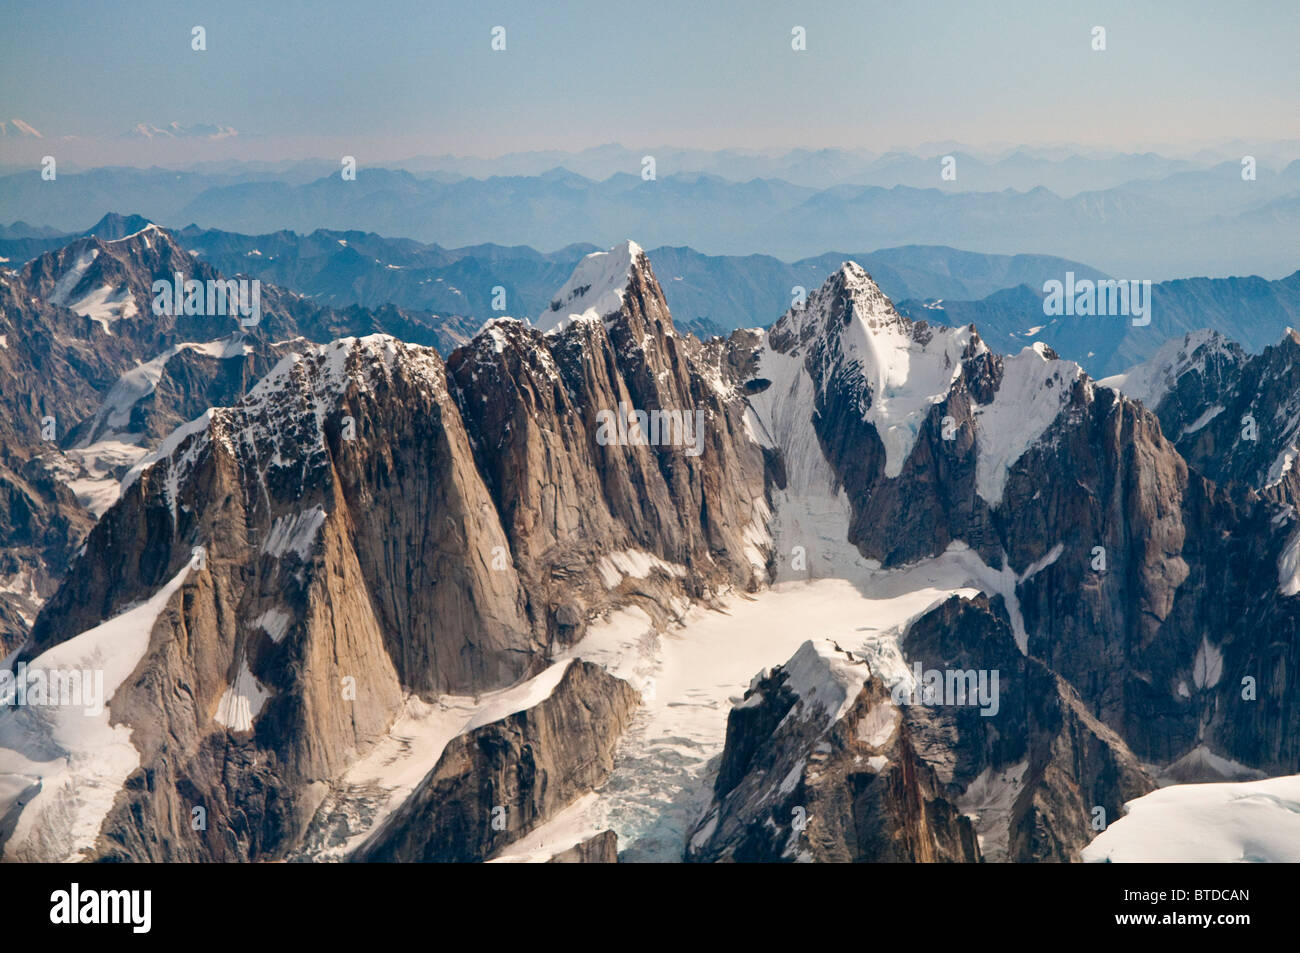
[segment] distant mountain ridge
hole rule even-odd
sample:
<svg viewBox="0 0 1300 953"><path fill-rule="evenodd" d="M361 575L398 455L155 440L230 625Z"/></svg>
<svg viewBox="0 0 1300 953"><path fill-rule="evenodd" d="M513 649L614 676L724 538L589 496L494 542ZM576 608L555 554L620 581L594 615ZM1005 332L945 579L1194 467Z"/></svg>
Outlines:
<svg viewBox="0 0 1300 953"><path fill-rule="evenodd" d="M788 263L769 255L711 256L688 247L663 247L647 250L679 328L704 337L746 327L765 327L792 304L800 287L807 292L846 260L860 261L901 312L914 319L956 327L974 323L991 346L1011 354L1038 340L1099 376L1114 374L1152 357L1165 341L1199 329L1214 329L1254 353L1275 342L1287 327L1300 325L1300 272L1274 282L1255 276L1222 279L1184 278L1153 285L1153 318L1150 327L1135 327L1123 317L1079 316L1047 317L1043 312L1043 283L1073 273L1078 280L1109 277L1084 263L1042 255L991 255L946 247L913 245L867 252L830 252ZM357 230L318 230L306 235L286 230L253 236L190 226L173 234L178 244L225 274L248 274L334 308L391 306L429 313L446 334L434 340L415 334L414 341L437 344L446 354L488 320L505 315L535 317L549 302L551 293L596 246L582 243L547 253L525 246L481 245L451 248ZM45 236L29 225L14 228L35 237L0 238L0 257L10 258L10 266L68 242L74 235ZM115 241L148 225L145 216L112 213L79 235Z"/></svg>
<svg viewBox="0 0 1300 953"><path fill-rule="evenodd" d="M247 273L334 306L379 307L388 304L485 321L503 314L536 316L581 258L597 250L594 244L576 244L545 254L527 246L474 245L455 249L355 230L318 230L306 235L284 230L258 235L246 235L190 226L173 233L179 244L225 273ZM1100 277L1102 273L1084 264L1042 255L991 255L938 246L910 246L866 252L831 251L788 264L770 255L710 256L684 246L649 249L649 259L663 278L666 297L680 327L704 335L769 324L790 305L798 288L811 289L845 260L860 260L892 298L971 298L1024 282L1037 282L1070 269L1081 277ZM16 264L66 243L73 236L59 235L0 240L0 254ZM112 213L83 233L110 239L137 231L149 221L142 216ZM497 302L497 287L505 290L504 302Z"/></svg>
<svg viewBox="0 0 1300 953"><path fill-rule="evenodd" d="M1153 357L1165 342L1205 328L1234 340L1254 354L1275 343L1286 329L1300 325L1300 270L1280 280L1271 281L1255 276L1213 279L1203 277L1179 279L1152 285L1151 325L1136 326L1125 316L1045 316L1041 284L1004 289L979 300L899 301L898 310L911 317L956 326L974 323L991 345L1007 352L1040 341L1099 376L1116 374Z"/></svg>
<svg viewBox="0 0 1300 953"><path fill-rule="evenodd" d="M646 247L687 244L712 254L768 253L792 261L833 248L945 244L998 254L1031 250L1089 262L1109 273L1135 273L1156 280L1191 274L1257 273L1276 278L1294 269L1293 241L1300 212L1300 161L1256 167L1256 179L1243 180L1240 163L1229 161L1206 167L1172 168L1162 177L1127 176L1102 188L1051 191L1029 170L1002 188L974 183L959 157L956 181L941 179L936 161L890 185L853 181L821 186L800 185L778 177L734 178L660 164L656 179L644 180L637 165L594 179L557 167L538 174L465 178L438 172L361 166L351 182L310 163L280 171L248 166L220 172L107 168L60 175L58 189L50 189L33 170L0 177L0 204L14 216L68 230L81 227L87 217L129 207L170 228L190 223L253 235L285 227L299 232L351 228L458 246L493 241L551 249L588 240L607 247L630 231L644 236ZM1180 235L1176 244L1155 239L1173 233Z"/></svg>

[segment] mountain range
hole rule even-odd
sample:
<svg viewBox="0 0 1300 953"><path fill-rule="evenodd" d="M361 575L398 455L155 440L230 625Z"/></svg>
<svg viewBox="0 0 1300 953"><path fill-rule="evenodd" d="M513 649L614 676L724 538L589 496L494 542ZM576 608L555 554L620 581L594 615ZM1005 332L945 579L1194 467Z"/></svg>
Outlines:
<svg viewBox="0 0 1300 953"><path fill-rule="evenodd" d="M1181 279L1152 285L1152 325L1135 327L1121 316L1044 316L1043 285L1072 273L1078 281L1108 277L1083 263L1039 255L997 256L937 246L910 246L859 253L831 252L787 264L771 256L708 256L687 247L662 247L646 252L659 275L677 326L703 337L767 324L844 260L861 262L904 315L956 327L975 323L990 346L1009 353L1037 340L1102 377L1153 357L1165 341L1200 328L1214 329L1257 353L1300 322L1300 272L1274 282L1255 277L1223 279ZM425 314L423 320L439 330L434 339L412 338L450 352L485 322L503 314L536 315L548 304L553 291L594 245L576 245L548 254L523 246L484 245L453 249L356 231L247 235L188 227L173 233L181 246L226 274L248 274L338 309L358 305L376 310L390 304ZM113 213L77 237L16 223L0 235L0 256L17 265L79 237L94 235L110 241L144 228L147 218Z"/></svg>
<svg viewBox="0 0 1300 953"><path fill-rule="evenodd" d="M1177 338L1119 377L1099 382L1041 341L1003 355L972 325L948 326L903 315L860 263L841 261L771 323L703 340L677 329L656 264L634 241L582 257L527 321L498 317L442 357L429 318L400 309L336 308L266 283L256 325L229 314L158 314L153 281L224 277L165 229L149 224L118 238L82 237L0 274L0 368L4 381L0 589L9 671L101 671L103 710L33 703L0 709L0 846L4 860L591 861L1063 861L1166 857L1292 860L1300 751L1299 531L1296 526L1294 333L1253 354L1211 332ZM1176 844L1146 835L1174 818L1185 824ZM1231 786L1210 808L1198 800L1205 780Z"/></svg>
<svg viewBox="0 0 1300 953"><path fill-rule="evenodd" d="M1059 194L1028 177L1005 188L967 188L958 164L959 191L941 177L939 163L925 160L901 182L889 186L854 182L815 187L775 178L733 178L661 167L653 180L643 179L640 163L595 180L558 167L535 174L478 178L368 166L363 160L353 181L311 162L276 171L259 166L232 166L221 171L111 168L62 173L54 182L44 181L37 167L0 177L0 204L12 217L72 232L86 227L89 220L126 207L171 228L194 223L206 228L255 234L286 228L306 233L320 229L369 231L450 245L473 245L491 241L550 249L591 241L606 247L630 229L645 238L649 246L689 244L709 254L746 255L761 252L793 261L838 248L947 244L991 254L1043 253L1091 263L1102 271L1158 281L1188 275L1260 274L1275 279L1294 271L1293 244L1300 198L1300 162L1257 166L1250 180L1237 159L1197 168L1149 166L1145 177ZM1161 238L1178 233L1176 244Z"/></svg>

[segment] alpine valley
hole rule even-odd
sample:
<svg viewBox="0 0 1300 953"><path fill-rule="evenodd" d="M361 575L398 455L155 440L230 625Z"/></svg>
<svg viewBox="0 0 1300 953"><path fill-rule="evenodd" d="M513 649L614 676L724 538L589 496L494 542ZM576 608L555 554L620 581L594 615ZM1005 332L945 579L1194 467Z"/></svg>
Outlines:
<svg viewBox="0 0 1300 953"><path fill-rule="evenodd" d="M170 231L141 219L114 217L84 236L27 237L22 263L0 273L0 688L21 682L25 703L0 707L0 850L5 861L1058 862L1144 860L1300 860L1300 334L1239 343L1197 318L1194 288L1157 289L1155 303L1184 302L1175 319L1131 328L1105 353L1102 381L1040 340L1016 342L1021 320L976 284L946 310L918 301L899 310L858 262L826 262L786 313L747 311L750 326L703 338L676 326L651 258L635 243L533 263L530 280L555 279L544 305L485 323L372 300L294 285L295 268L261 273L260 318L155 310L154 282L250 277L217 271L251 255L246 236ZM1294 277L1247 288L1274 317L1292 306ZM377 259L361 233L314 236L332 252ZM67 703L90 672L102 675L102 706ZM1086 353L1095 330L1061 322L1051 332ZM1214 314L1230 314L1234 285L1213 286ZM607 415L620 414L619 440L604 439ZM1011 295L1025 264L1004 263Z"/></svg>

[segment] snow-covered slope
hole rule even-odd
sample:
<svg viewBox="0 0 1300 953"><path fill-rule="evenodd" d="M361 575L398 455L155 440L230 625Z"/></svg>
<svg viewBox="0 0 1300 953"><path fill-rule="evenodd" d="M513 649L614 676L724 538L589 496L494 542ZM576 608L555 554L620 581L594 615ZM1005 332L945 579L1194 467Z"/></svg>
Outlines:
<svg viewBox="0 0 1300 953"><path fill-rule="evenodd" d="M1036 443L1061 412L1069 399L1072 385L1084 373L1076 363L1057 359L1044 344L1037 343L1003 361L1003 377L992 402L976 408L978 459L976 483L978 494L993 506L999 505L1010 468L1028 449Z"/></svg>
<svg viewBox="0 0 1300 953"><path fill-rule="evenodd" d="M94 842L123 782L140 765L140 755L131 741L132 729L113 722L108 703L146 654L153 626L189 573L188 565L147 601L39 655L29 663L28 672L102 673L102 694L97 705L66 705L34 707L0 707L0 817L7 816L21 803L13 833L4 847L3 859L52 862L73 861Z"/></svg>
<svg viewBox="0 0 1300 953"><path fill-rule="evenodd" d="M643 251L635 242L628 240L605 252L596 252L586 256L577 266L569 279L553 298L548 308L536 319L535 326L545 332L561 332L576 320L598 320L620 309L631 273Z"/></svg>
<svg viewBox="0 0 1300 953"><path fill-rule="evenodd" d="M1125 804L1126 815L1111 824L1081 854L1085 862L1169 862L1202 863L1259 862L1300 863L1300 775L1245 782L1173 785Z"/></svg>
<svg viewBox="0 0 1300 953"><path fill-rule="evenodd" d="M1204 372L1208 359L1215 355L1230 354L1231 344L1224 336L1213 330L1198 330L1166 342L1152 358L1122 373L1098 380L1098 384L1114 389L1135 400L1154 411L1171 387L1185 374Z"/></svg>

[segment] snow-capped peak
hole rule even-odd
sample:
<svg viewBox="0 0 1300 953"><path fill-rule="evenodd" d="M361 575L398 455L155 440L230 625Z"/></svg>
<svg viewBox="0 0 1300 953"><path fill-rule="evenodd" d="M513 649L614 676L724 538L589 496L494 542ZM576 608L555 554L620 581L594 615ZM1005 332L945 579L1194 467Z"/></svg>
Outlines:
<svg viewBox="0 0 1300 953"><path fill-rule="evenodd" d="M823 391L839 375L851 386L860 386L859 399L863 418L874 425L886 450L885 476L898 477L931 406L944 400L961 372L963 360L988 349L970 327L954 328L917 323L897 313L891 302L862 267L852 261L844 263L802 306L793 307L775 324L768 339L775 349L792 356L804 356L817 387Z"/></svg>
<svg viewBox="0 0 1300 953"><path fill-rule="evenodd" d="M1184 337L1170 339L1148 360L1122 373L1102 379L1098 383L1139 402L1152 411L1181 377L1190 372L1204 372L1207 358L1217 354L1230 355L1235 345L1216 330L1203 329L1187 333Z"/></svg>
<svg viewBox="0 0 1300 953"><path fill-rule="evenodd" d="M550 306L536 319L535 326L546 333L555 333L563 330L577 320L599 320L621 309L632 272L644 252L635 241L628 240L605 252L596 252L588 255L579 262L571 276L551 301Z"/></svg>
<svg viewBox="0 0 1300 953"><path fill-rule="evenodd" d="M846 261L824 281L820 288L814 291L802 305L797 304L785 313L773 328L773 332L781 336L789 335L802 342L813 336L822 337L843 325L839 320L847 311L855 320L876 327L883 323L897 322L910 325L910 320L898 314L889 299L865 270L856 262Z"/></svg>
<svg viewBox="0 0 1300 953"><path fill-rule="evenodd" d="M265 466L286 466L325 454L324 422L347 391L370 392L381 378L392 378L399 366L427 392L446 393L443 366L434 349L408 344L383 333L360 337L350 337L288 353L236 405L226 408L210 408L197 418L176 428L156 449L138 461L124 477L119 488L122 496L148 470L158 464L166 468L166 493L174 515L181 485L214 438L232 449L242 446L257 448L256 458ZM280 452L281 442L293 448Z"/></svg>

